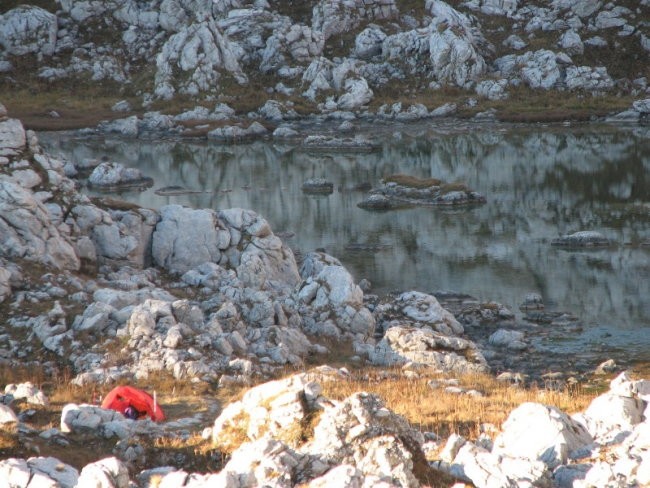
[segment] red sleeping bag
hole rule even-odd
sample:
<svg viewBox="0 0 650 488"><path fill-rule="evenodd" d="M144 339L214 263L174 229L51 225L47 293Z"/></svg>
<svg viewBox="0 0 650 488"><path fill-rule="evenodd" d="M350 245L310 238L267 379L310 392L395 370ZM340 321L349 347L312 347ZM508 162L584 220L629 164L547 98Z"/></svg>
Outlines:
<svg viewBox="0 0 650 488"><path fill-rule="evenodd" d="M165 420L165 416L163 411L159 405L154 401L153 397L143 390L128 386L119 386L110 391L106 396L102 403L101 407L107 409L111 409L119 412L129 418L143 418L148 416L153 421L160 422Z"/></svg>

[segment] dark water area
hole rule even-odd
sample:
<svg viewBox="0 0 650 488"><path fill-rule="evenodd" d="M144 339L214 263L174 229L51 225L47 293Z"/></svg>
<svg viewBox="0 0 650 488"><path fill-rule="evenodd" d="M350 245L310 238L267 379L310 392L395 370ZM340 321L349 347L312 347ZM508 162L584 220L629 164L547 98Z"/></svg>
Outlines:
<svg viewBox="0 0 650 488"><path fill-rule="evenodd" d="M238 145L184 140L129 140L44 133L39 136L46 149L73 162L104 157L141 170L156 183L149 190L120 193L118 197L153 209L169 204L216 209L243 207L260 212L291 247L304 253L321 247L341 260L357 279L368 278L375 294L412 289L428 292L449 291L467 293L483 301L499 301L515 312L529 291L541 294L548 310L568 312L580 318L581 326L569 334L541 334L534 344L540 349L569 354L591 353L628 362L650 362L650 128L583 125L515 127L448 123L444 125L376 126L363 133L377 145L373 152L309 151L296 144L261 141ZM356 207L366 194L354 188L365 182L376 188L382 177L396 173L463 183L487 196L487 204L470 208L414 208L385 212L372 212ZM582 230L597 230L615 244L605 249L567 250L551 246L552 238ZM333 195L309 196L300 191L304 179L318 176L334 183ZM171 196L158 196L153 190L175 184L201 193Z"/></svg>

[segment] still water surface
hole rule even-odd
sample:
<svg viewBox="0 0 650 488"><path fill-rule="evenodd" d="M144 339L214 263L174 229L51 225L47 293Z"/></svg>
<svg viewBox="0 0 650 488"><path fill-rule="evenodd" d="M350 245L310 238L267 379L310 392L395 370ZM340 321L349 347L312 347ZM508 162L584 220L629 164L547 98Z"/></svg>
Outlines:
<svg viewBox="0 0 650 488"><path fill-rule="evenodd" d="M497 300L515 311L528 291L542 294L548 309L569 312L582 318L584 330L557 342L536 344L572 354L593 348L606 356L650 362L650 128L540 126L521 128L494 126L395 125L374 127L367 135L378 145L374 152L307 152L296 145L269 141L235 145L217 144L203 141L129 140L41 134L41 142L50 151L74 162L103 157L137 168L156 182L151 190L121 193L119 197L153 209L171 203L200 208L248 207L263 215L280 235L295 234L285 242L304 253L320 247L341 260L357 279L369 278L375 294L407 289L466 292L482 300ZM462 181L487 196L487 205L468 209L416 208L380 213L357 208L365 193L354 189L361 182L377 186L383 176L396 173L439 178L448 182ZM551 247L551 238L581 230L597 230L616 243L610 249L571 251ZM307 196L300 191L304 179L321 176L335 184L335 192L328 196ZM157 196L153 190L172 184L204 192L178 196Z"/></svg>

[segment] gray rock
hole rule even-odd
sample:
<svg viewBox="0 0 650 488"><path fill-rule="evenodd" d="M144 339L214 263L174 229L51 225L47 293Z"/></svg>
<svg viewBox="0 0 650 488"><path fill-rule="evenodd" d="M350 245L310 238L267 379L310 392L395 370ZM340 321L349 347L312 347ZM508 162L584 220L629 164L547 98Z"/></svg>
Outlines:
<svg viewBox="0 0 650 488"><path fill-rule="evenodd" d="M397 326L391 326L385 333L383 338L369 354L369 359L372 364L385 366L402 365L410 362L423 365L434 371L448 373L461 373L484 372L488 370L487 363L474 343L465 339L447 336L427 328L420 329L415 327Z"/></svg>
<svg viewBox="0 0 650 488"><path fill-rule="evenodd" d="M60 234L58 229L52 223L53 219L46 207L35 199L32 193L18 185L10 178L4 175L0 175L0 236L2 236L2 246L0 246L0 254L9 257L21 257L51 265L59 269L79 269L79 260L69 240Z"/></svg>
<svg viewBox="0 0 650 488"><path fill-rule="evenodd" d="M15 400L23 399L28 403L36 405L47 406L49 405L48 399L42 391L30 382L25 382L25 383L5 385L5 394L11 394Z"/></svg>
<svg viewBox="0 0 650 488"><path fill-rule="evenodd" d="M243 54L239 46L223 35L217 24L210 19L183 27L166 41L156 59L155 94L158 98L169 99L176 93L194 95L204 92L215 90L219 86L214 81L220 79L220 71L225 71L232 75L241 85L247 83L247 78L241 68L239 61Z"/></svg>
<svg viewBox="0 0 650 488"><path fill-rule="evenodd" d="M561 37L558 44L564 50L570 55L581 54L584 52L584 45L581 39L579 34L573 30L567 30Z"/></svg>
<svg viewBox="0 0 650 488"><path fill-rule="evenodd" d="M316 456L330 465L353 464L366 475L379 476L396 485L406 487L420 486L413 473L414 464L424 459L421 446L424 440L422 434L411 427L405 419L386 408L377 396L366 393L356 393L332 407L326 409L314 431L313 439L303 447L302 451Z"/></svg>
<svg viewBox="0 0 650 488"><path fill-rule="evenodd" d="M11 275L10 271L6 268L0 265L0 304L6 299L11 296L12 291L11 286Z"/></svg>
<svg viewBox="0 0 650 488"><path fill-rule="evenodd" d="M566 86L571 90L581 89L582 90L599 91L608 90L614 87L614 82L609 75L605 67L596 67L594 68L586 66L577 67L573 66L569 66L566 70Z"/></svg>
<svg viewBox="0 0 650 488"><path fill-rule="evenodd" d="M604 10L598 13L595 20L595 27L598 29L606 29L624 26L626 24L626 20L622 16L631 12L626 7L618 6L610 10Z"/></svg>
<svg viewBox="0 0 650 488"><path fill-rule="evenodd" d="M0 403L0 425L11 424L16 424L20 421L17 416L13 410L8 406Z"/></svg>
<svg viewBox="0 0 650 488"><path fill-rule="evenodd" d="M485 80L478 83L475 88L477 95L484 97L490 100L501 100L509 98L506 89L509 82L505 79L501 79L499 80Z"/></svg>
<svg viewBox="0 0 650 488"><path fill-rule="evenodd" d="M268 134L268 130L258 122L253 122L250 126L245 129L238 126L227 126L215 129L208 133L208 138L219 141L229 142L233 142L245 140L249 140L255 138L262 137Z"/></svg>
<svg viewBox="0 0 650 488"><path fill-rule="evenodd" d="M21 122L16 119L6 119L4 120L0 120L0 157L7 156L15 156L21 153L26 147L26 137L24 129Z"/></svg>
<svg viewBox="0 0 650 488"><path fill-rule="evenodd" d="M566 464L570 454L574 451L592 443L592 437L583 425L573 420L557 408L534 403L524 403L511 412L503 427L502 431L494 442L493 454L526 459L533 461L542 461L552 469L562 464Z"/></svg>
<svg viewBox="0 0 650 488"><path fill-rule="evenodd" d="M646 99L633 101L633 109L638 112L642 114L650 114L650 98Z"/></svg>
<svg viewBox="0 0 650 488"><path fill-rule="evenodd" d="M130 484L129 474L127 466L121 461L114 457L109 457L89 464L84 467L81 472L78 479L78 486L86 486L96 488L128 488Z"/></svg>
<svg viewBox="0 0 650 488"><path fill-rule="evenodd" d="M353 54L357 58L366 60L378 55L381 54L383 42L387 35L377 26L369 26L358 34L355 39L355 46Z"/></svg>
<svg viewBox="0 0 650 488"><path fill-rule="evenodd" d="M111 108L112 111L117 112L128 112L132 110L132 108L129 102L125 100L121 100L113 105Z"/></svg>
<svg viewBox="0 0 650 488"><path fill-rule="evenodd" d="M524 336L524 332L503 329L499 329L490 336L488 340L489 344L500 347L504 347L513 350L523 350L527 348L526 344L523 342Z"/></svg>
<svg viewBox="0 0 650 488"><path fill-rule="evenodd" d="M24 5L13 9L0 16L0 44L8 54L20 56L30 53L40 53L48 56L54 54L57 38L57 16L39 7Z"/></svg>
<svg viewBox="0 0 650 488"><path fill-rule="evenodd" d="M174 273L185 273L194 267L207 262L213 262L218 263L221 258L221 251L219 247L219 234L227 231L222 227L216 226L217 218L214 212L210 210L194 210L175 205L171 205L160 208L161 218L153 233L152 250L154 262L159 266Z"/></svg>
<svg viewBox="0 0 650 488"><path fill-rule="evenodd" d="M512 49L517 50L521 50L527 47L528 44L515 34L512 34L507 38L503 41L503 45Z"/></svg>
<svg viewBox="0 0 650 488"><path fill-rule="evenodd" d="M96 189L113 190L117 188L148 187L153 185L153 180L144 176L139 169L133 168L128 168L119 163L111 162L103 162L93 170L88 179L88 183Z"/></svg>

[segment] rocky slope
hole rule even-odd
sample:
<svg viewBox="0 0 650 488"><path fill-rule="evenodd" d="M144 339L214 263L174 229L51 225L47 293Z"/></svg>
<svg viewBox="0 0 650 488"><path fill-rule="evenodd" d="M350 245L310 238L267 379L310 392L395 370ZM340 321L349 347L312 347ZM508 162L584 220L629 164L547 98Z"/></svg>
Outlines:
<svg viewBox="0 0 650 488"><path fill-rule="evenodd" d="M274 120L306 113L335 114L340 111L367 115L387 112L386 102L404 101L426 116L445 99L457 102L450 111L476 110L502 100L534 104L535 96L544 99L549 92L568 92L574 110L578 106L612 108L611 98L621 97L628 102L614 102L614 107L629 104L629 98L644 98L650 74L650 5L647 0L606 2L586 0L571 2L563 0L524 2L513 0L424 1L388 0L321 0L296 4L288 0L227 0L216 2L188 0L114 0L108 1L42 0L41 6L21 5L0 13L0 79L9 93L28 86L35 91L54 87L70 91L69 82L74 82L73 98L88 90L95 96L103 92L129 99L114 109L144 111L153 106L171 112L201 104L191 118L204 121L221 117L218 102L230 104L240 116ZM9 102L17 110L29 104L21 93ZM66 105L59 100L49 100L51 106Z"/></svg>

